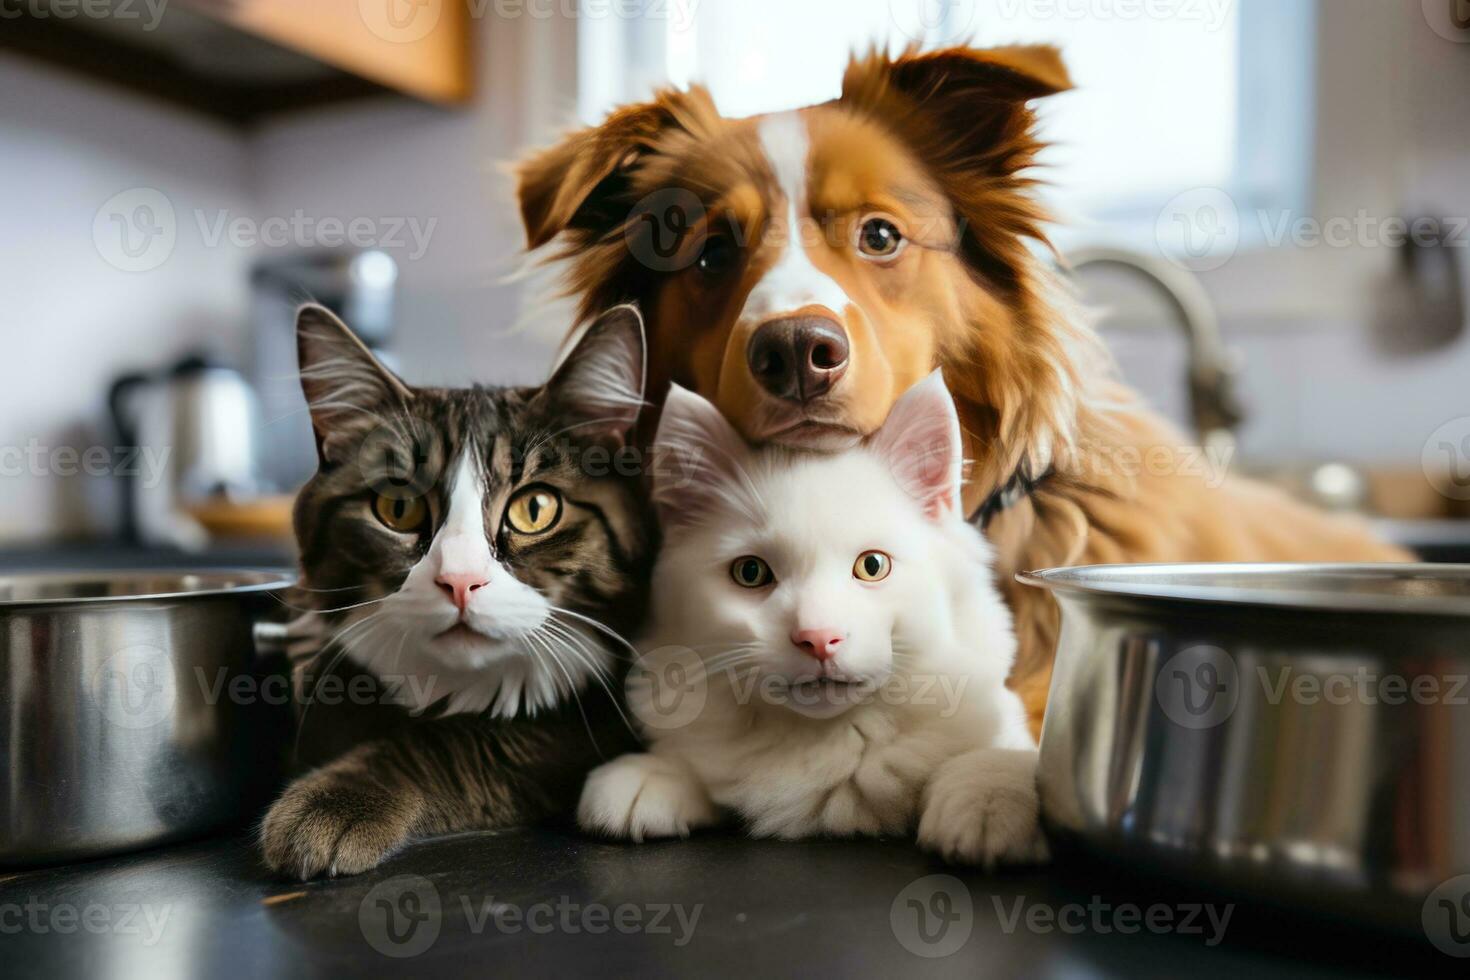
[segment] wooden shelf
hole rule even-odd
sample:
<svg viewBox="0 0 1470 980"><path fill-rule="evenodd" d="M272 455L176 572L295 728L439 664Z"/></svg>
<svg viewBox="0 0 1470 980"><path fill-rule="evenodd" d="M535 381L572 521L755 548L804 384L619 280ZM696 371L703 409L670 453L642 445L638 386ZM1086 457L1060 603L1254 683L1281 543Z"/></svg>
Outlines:
<svg viewBox="0 0 1470 980"><path fill-rule="evenodd" d="M466 6L445 1L439 8L406 6L404 10L438 10L433 22L399 22L398 34L386 17L387 0L253 0L174 0L151 26L145 16L92 17L22 16L0 22L0 49L13 50L240 125L284 112L391 91L438 105L453 107L470 101L474 91ZM381 2L386 18L371 25L366 15ZM121 6L116 9L140 11L143 5Z"/></svg>

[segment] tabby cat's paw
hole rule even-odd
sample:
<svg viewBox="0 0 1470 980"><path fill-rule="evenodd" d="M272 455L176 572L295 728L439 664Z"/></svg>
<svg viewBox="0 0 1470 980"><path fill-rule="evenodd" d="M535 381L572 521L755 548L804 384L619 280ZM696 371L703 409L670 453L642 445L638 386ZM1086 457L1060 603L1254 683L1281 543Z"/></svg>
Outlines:
<svg viewBox="0 0 1470 980"><path fill-rule="evenodd" d="M672 759L644 753L625 755L594 770L587 779L578 808L578 820L583 829L594 833L637 841L666 837L687 837L692 829L714 823L716 816L715 807L697 776L682 763Z"/></svg>
<svg viewBox="0 0 1470 980"><path fill-rule="evenodd" d="M946 762L935 774L926 794L918 831L919 844L952 862L990 866L1000 863L1040 863L1049 859L1049 852L1040 827L1039 802L1036 786L1036 753L1032 750L990 749L965 753Z"/></svg>
<svg viewBox="0 0 1470 980"><path fill-rule="evenodd" d="M355 875L374 867L406 843L421 809L417 797L391 791L370 783L325 772L308 774L294 782L271 807L262 825L262 843L265 860L274 872L305 881L320 876Z"/></svg>

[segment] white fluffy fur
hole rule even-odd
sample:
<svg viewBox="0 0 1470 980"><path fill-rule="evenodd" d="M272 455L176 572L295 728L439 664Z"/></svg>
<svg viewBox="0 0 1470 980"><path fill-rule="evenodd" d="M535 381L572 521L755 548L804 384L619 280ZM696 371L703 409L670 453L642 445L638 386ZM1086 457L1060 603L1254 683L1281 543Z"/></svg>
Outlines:
<svg viewBox="0 0 1470 980"><path fill-rule="evenodd" d="M654 574L652 615L628 689L629 702L650 743L649 752L616 759L590 775L578 811L585 829L636 840L684 834L715 821L722 808L737 813L756 836L915 834L923 845L955 861L986 863L1042 857L1034 779L1035 751L1021 702L1004 684L1016 650L1010 617L992 582L989 545L957 512L959 432L952 402L937 374L902 398L884 430L857 449L832 457L745 448L710 404L677 388L667 401L659 438L667 451L705 456L698 485L656 488L668 536ZM824 664L798 649L790 633L819 626L846 633L835 657ZM762 589L745 589L731 579L731 564L745 554L767 560L776 582ZM892 556L892 572L879 583L863 583L852 574L857 557L872 548ZM850 683L837 689L812 686L818 673ZM913 453L928 454L938 466L913 466Z"/></svg>

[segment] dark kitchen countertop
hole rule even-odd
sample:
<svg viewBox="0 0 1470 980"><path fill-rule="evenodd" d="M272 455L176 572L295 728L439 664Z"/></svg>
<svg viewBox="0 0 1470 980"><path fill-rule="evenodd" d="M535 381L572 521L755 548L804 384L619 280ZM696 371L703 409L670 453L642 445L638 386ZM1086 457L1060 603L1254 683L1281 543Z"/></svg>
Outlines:
<svg viewBox="0 0 1470 980"><path fill-rule="evenodd" d="M1465 962L1436 954L1426 943L1301 919L1269 906L1235 904L1219 945L1206 945L1214 930L1204 913L1195 915L1194 932L1120 934L1125 904L1162 905L1180 922L1194 903L1215 903L1217 920L1226 899L1069 860L1049 869L992 874L947 868L902 842L754 842L717 834L645 846L603 843L553 828L494 834L468 834L419 843L368 875L302 884L274 881L260 866L248 834L53 869L0 873L0 970L7 978L134 977L166 980L328 976L759 976L1172 977L1207 978L1462 974ZM933 946L920 937L917 908L925 908ZM390 933L385 910L396 909Z"/></svg>
<svg viewBox="0 0 1470 980"><path fill-rule="evenodd" d="M235 977L568 975L1099 977L1275 978L1446 974L1464 976L1467 963L1435 952L1421 937L1389 935L1304 916L1282 906L1235 900L1222 942L1208 945L1215 927L1191 906L1212 903L1218 917L1231 897L1066 857L1050 868L989 874L946 867L902 842L756 842L712 833L687 841L638 846L603 843L554 828L467 835L419 843L368 875L304 885L273 880L259 863L250 833L57 868L0 871L0 977L224 979ZM228 548L197 556L102 543L0 551L0 569L282 566L292 557L272 547ZM1189 930L1122 932L1130 906L1193 919Z"/></svg>

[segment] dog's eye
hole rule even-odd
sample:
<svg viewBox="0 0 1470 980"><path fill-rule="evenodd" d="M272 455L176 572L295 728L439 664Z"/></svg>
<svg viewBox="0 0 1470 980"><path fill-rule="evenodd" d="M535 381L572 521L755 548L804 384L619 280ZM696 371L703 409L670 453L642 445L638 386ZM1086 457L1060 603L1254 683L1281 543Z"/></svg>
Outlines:
<svg viewBox="0 0 1470 980"><path fill-rule="evenodd" d="M735 559L731 566L730 573L733 580L742 587L753 589L762 587L774 581L774 576L768 564L762 559L752 554Z"/></svg>
<svg viewBox="0 0 1470 980"><path fill-rule="evenodd" d="M417 531L427 521L428 509L423 497L414 497L408 498L378 494L373 499L373 510L376 517L388 528L398 533L409 533Z"/></svg>
<svg viewBox="0 0 1470 980"><path fill-rule="evenodd" d="M875 217L865 221L859 230L858 241L859 251L866 257L877 259L890 259L896 256L903 247L905 240L896 225L886 218Z"/></svg>
<svg viewBox="0 0 1470 980"><path fill-rule="evenodd" d="M722 236L712 236L706 242L696 264L701 272L712 278L722 276L732 268L737 257L737 249L731 240Z"/></svg>
<svg viewBox="0 0 1470 980"><path fill-rule="evenodd" d="M874 550L865 552L859 556L853 567L854 577L862 581L871 582L877 582L887 578L891 571L892 565L892 557L881 551Z"/></svg>

